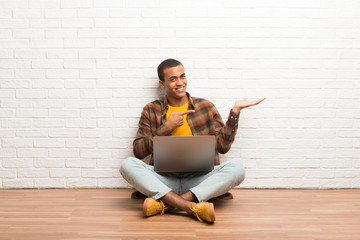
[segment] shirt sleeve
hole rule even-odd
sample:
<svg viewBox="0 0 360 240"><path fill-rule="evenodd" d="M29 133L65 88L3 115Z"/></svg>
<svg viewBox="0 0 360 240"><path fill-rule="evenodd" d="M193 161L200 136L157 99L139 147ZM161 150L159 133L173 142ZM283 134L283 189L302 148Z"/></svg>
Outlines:
<svg viewBox="0 0 360 240"><path fill-rule="evenodd" d="M235 114L231 109L228 118L225 124L223 122L221 117L219 113L215 107L214 108L213 106L216 137L216 141L217 147L218 152L223 154L228 152L229 151L231 146L234 141L237 131L238 127L238 123L240 114Z"/></svg>
<svg viewBox="0 0 360 240"><path fill-rule="evenodd" d="M154 131L152 131L156 123L155 114L150 114L149 108L146 106L143 110L140 117L138 129L135 139L133 143L133 152L136 158L142 159L149 155L153 153L153 136L165 136L170 134L171 132L166 129L163 124Z"/></svg>

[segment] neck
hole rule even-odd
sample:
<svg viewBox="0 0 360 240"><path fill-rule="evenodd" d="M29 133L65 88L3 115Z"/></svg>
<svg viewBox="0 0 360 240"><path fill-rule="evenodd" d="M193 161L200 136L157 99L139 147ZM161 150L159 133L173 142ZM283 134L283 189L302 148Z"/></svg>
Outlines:
<svg viewBox="0 0 360 240"><path fill-rule="evenodd" d="M188 98L186 94L184 97L180 98L170 98L168 95L167 98L169 105L173 106L174 107L180 107L184 105L188 102Z"/></svg>

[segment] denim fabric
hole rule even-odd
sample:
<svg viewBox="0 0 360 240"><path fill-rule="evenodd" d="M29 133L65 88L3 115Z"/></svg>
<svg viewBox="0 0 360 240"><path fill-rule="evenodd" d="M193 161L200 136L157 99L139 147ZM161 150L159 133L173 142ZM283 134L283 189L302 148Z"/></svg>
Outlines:
<svg viewBox="0 0 360 240"><path fill-rule="evenodd" d="M147 196L155 199L159 199L164 196L169 192L172 191L180 195L190 190L197 198L199 202L207 201L208 199L220 196L241 183L245 177L245 171L243 166L239 161L233 160L228 161L219 165L214 166L213 171L206 173L201 173L197 172L191 173L156 173L153 166L149 165L138 159L133 157L125 159L120 168L120 172L124 179L137 190Z"/></svg>

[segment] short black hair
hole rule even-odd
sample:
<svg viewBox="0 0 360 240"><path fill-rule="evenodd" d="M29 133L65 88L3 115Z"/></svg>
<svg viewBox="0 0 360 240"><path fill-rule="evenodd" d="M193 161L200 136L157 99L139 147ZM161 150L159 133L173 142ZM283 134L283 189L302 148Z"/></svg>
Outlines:
<svg viewBox="0 0 360 240"><path fill-rule="evenodd" d="M179 61L175 59L167 59L160 63L157 69L159 79L164 82L165 81L164 76L164 70L168 68L175 67L183 64Z"/></svg>

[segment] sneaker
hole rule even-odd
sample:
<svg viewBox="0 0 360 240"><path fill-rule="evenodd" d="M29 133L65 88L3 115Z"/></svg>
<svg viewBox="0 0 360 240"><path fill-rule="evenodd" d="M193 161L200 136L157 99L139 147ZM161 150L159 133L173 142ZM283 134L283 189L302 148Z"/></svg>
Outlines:
<svg viewBox="0 0 360 240"><path fill-rule="evenodd" d="M160 200L156 200L152 198L146 198L144 202L143 209L143 214L146 216L150 216L158 214L163 215L165 211L168 207Z"/></svg>
<svg viewBox="0 0 360 240"><path fill-rule="evenodd" d="M215 220L215 214L214 207L213 203L206 202L202 202L197 204L196 204L191 207L191 205L189 205L190 211L191 209L194 213L194 214L198 219L201 223L204 220L208 222L214 222Z"/></svg>

